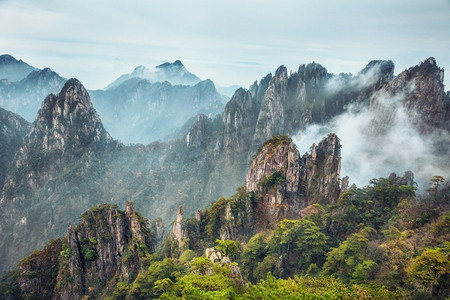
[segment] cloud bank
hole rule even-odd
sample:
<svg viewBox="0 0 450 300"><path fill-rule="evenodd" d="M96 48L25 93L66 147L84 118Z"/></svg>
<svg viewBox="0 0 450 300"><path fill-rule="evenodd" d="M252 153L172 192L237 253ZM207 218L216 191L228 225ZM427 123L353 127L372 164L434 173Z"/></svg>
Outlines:
<svg viewBox="0 0 450 300"><path fill-rule="evenodd" d="M345 112L324 125L311 125L293 137L301 153L308 152L311 145L318 142L330 132L336 133L341 140L342 148L342 160L341 177L349 175L350 183L354 183L359 187L366 186L371 178L388 177L392 171L401 176L406 171L410 170L414 172L419 191L425 191L429 186L429 179L435 175L440 175L450 180L450 165L447 153L440 153L436 148L440 145L450 145L450 137L446 131L436 130L432 133L427 135L420 134L413 124L411 116L402 105L403 95L399 95L395 97L388 97L380 92L372 101L372 106L350 105Z"/></svg>

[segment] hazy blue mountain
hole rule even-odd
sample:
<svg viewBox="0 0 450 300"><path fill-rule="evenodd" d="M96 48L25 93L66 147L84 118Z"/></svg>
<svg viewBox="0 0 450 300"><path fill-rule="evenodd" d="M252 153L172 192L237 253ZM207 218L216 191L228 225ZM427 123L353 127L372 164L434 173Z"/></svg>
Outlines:
<svg viewBox="0 0 450 300"><path fill-rule="evenodd" d="M141 65L135 68L131 73L122 75L117 79L107 86L106 89L109 89L117 86L129 79L136 78L147 79L151 82L161 82L167 81L175 85L179 84L184 85L194 85L201 81L197 76L189 72L184 66L180 60L176 60L175 62L171 63L166 62L151 69Z"/></svg>
<svg viewBox="0 0 450 300"><path fill-rule="evenodd" d="M18 81L24 78L33 71L37 71L38 69L20 60L15 59L13 56L6 54L0 56L0 79L7 79L10 81Z"/></svg>
<svg viewBox="0 0 450 300"><path fill-rule="evenodd" d="M31 123L35 118L43 99L50 93L57 93L60 91L66 80L53 71L49 68L44 68L46 69L32 71L24 78L19 81L13 81L6 79L0 80L0 107L11 111L18 114Z"/></svg>
<svg viewBox="0 0 450 300"><path fill-rule="evenodd" d="M173 137L188 120L198 114L203 114L211 118L221 114L227 99L219 94L211 80L201 81L194 85L173 85L167 81L151 83L148 79L133 78L125 81L117 86L103 90L91 91L92 100L107 130L116 138L125 143L148 143L158 140L166 140Z"/></svg>
<svg viewBox="0 0 450 300"><path fill-rule="evenodd" d="M13 169L8 170L0 198L0 271L11 267L22 257L33 249L43 246L46 240L63 235L69 223L75 223L81 213L93 205L101 203L120 204L131 199L143 216L152 219L160 216L167 225L173 220L178 206L183 205L185 214L189 215L223 195L231 195L236 187L244 183L251 160L265 141L276 135L302 135L320 127L325 130L334 129L342 141L342 177L349 174L344 172L347 163L362 166L349 176L356 178L366 169L371 170L383 166L384 175L403 167L403 171L412 170L418 179L431 172L448 177L448 164L450 100L443 87L443 71L431 57L420 64L393 76L394 66L391 61L373 61L357 75L344 74L334 75L317 63L300 66L297 72L289 73L283 65L273 74L267 75L247 89L238 89L226 106L221 116L211 118L203 114L194 118L189 117L172 140L144 145L125 146L110 137L102 123L110 118L106 114L100 119L94 108L103 106L120 121L127 113L149 118L144 121L164 117L169 121L177 116L157 116L160 111L171 112L170 100L183 91L176 108L188 110L190 105L183 106L186 94L194 95L190 99L202 99L199 95L210 95L213 100L216 94L212 81L204 81L192 87L174 86L167 82L152 84L148 80L134 79L124 82L124 86L91 93L96 100L92 104L88 93L78 81L70 80L58 95L48 95L15 156ZM293 138L300 152L308 151L312 143L307 140ZM314 145L311 149L311 161L323 159L324 151L314 152ZM317 142L330 132L317 131L313 141ZM159 95L156 102L149 101L147 95ZM345 143L350 135L356 135L356 140ZM106 93L117 93L113 102ZM145 113L134 112L133 104ZM318 175L323 171L321 166L314 171ZM321 186L311 179L310 186ZM302 161L306 168L315 166ZM125 117L119 127L127 125Z"/></svg>

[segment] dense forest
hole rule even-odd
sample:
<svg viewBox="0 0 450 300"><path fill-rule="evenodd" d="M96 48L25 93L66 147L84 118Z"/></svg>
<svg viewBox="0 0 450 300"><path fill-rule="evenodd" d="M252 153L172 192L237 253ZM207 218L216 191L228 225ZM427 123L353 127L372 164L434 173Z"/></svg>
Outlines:
<svg viewBox="0 0 450 300"><path fill-rule="evenodd" d="M142 237L136 238L133 228L130 240L113 275L102 279L83 280L83 290L76 292L87 298L126 299L384 299L416 299L447 298L450 291L450 250L449 233L450 222L449 203L450 187L442 176L434 176L426 193L416 196L415 185L409 185L405 178L392 175L388 178L373 179L367 186L360 188L353 185L344 192L336 203L328 205L313 204L302 210L301 219L284 219L260 231L246 227L250 222L245 214L245 207L261 199L257 192L249 192L243 185L231 198L221 198L196 216L181 221L186 238L179 243L173 233L159 244L151 223L136 212L132 213L140 225ZM74 285L78 279L72 276L73 252L70 233L68 237L52 241L41 251L37 251L20 262L17 270L7 272L1 280L0 293L2 299L42 299L61 296L61 291ZM99 205L82 215L76 231L86 230L85 238L80 242L80 256L83 272L91 270L93 274L100 272L97 261L101 259L102 248L114 239L110 230L101 230L108 222L108 211L114 209L113 219L127 214L110 205ZM227 223L224 212L228 206L241 227L234 240L220 238L220 231ZM282 176L276 174L271 178L267 178L260 183L270 190L283 182ZM39 282L39 289L31 288L24 294L24 281ZM130 265L137 265L125 276L119 271ZM96 231L96 237L90 236L91 231Z"/></svg>

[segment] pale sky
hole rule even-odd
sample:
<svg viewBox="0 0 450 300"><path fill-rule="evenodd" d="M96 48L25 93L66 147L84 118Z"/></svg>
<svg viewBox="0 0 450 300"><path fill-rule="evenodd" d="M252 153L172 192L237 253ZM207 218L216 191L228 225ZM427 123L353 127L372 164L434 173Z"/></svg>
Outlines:
<svg viewBox="0 0 450 300"><path fill-rule="evenodd" d="M436 58L438 65L446 69L445 84L450 91L450 0L385 0L313 1L291 0L263 1L245 0L182 1L124 0L63 0L0 0L0 54L10 54L38 68L49 67L64 77L76 77L89 89L103 88L122 74L131 72L138 65L152 67L166 61L181 60L190 71L203 79L209 78L219 85L241 85L246 87L283 64L295 72L302 63L319 62L332 73L349 72L355 74L372 59L392 59L396 65L395 74L432 56Z"/></svg>

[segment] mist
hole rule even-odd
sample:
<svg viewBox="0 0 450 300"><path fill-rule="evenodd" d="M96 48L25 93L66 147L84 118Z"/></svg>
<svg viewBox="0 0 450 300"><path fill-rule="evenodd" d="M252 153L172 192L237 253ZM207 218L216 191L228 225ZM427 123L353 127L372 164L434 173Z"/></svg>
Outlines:
<svg viewBox="0 0 450 300"><path fill-rule="evenodd" d="M397 96L389 96L383 93L377 93L371 100L371 106L354 104L347 107L344 113L336 117L326 124L320 125L312 125L297 133L293 138L299 149L300 153L309 152L312 144L317 143L330 132L335 132L340 139L342 146L341 152L342 158L341 177L349 176L350 184L356 184L359 188L367 185L372 178L387 177L394 171L398 176L402 176L404 172L409 170L413 171L419 191L425 191L429 186L429 179L435 175L440 175L447 179L450 178L450 166L448 154L439 153L437 149L439 145L450 145L450 137L447 131L438 130L426 135L420 134L413 124L415 116L409 113L402 104L404 96L412 86Z"/></svg>

